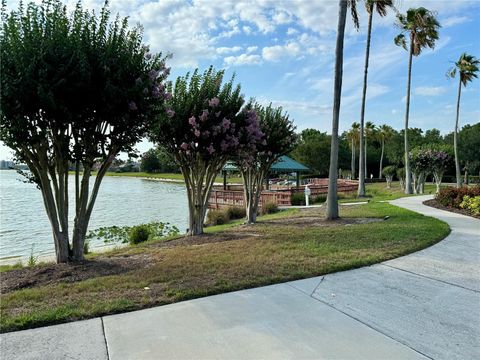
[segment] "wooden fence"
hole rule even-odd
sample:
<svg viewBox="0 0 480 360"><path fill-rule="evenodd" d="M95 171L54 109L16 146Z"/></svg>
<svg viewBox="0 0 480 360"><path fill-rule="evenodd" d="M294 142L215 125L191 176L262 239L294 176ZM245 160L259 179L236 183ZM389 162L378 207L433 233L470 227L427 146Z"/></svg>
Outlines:
<svg viewBox="0 0 480 360"><path fill-rule="evenodd" d="M215 187L210 194L209 203L209 209L218 209L233 206L245 207L243 187L237 186L228 186L226 190L220 187ZM298 193L303 194L304 192L305 186L295 187L274 187L273 189L261 191L260 207L269 202L275 203L279 206L291 206L291 199L292 195ZM311 191L311 196L313 197L325 194L328 192L328 179L313 179L308 184ZM344 180L339 180L337 184L338 192L353 192L357 190L358 184L356 181Z"/></svg>

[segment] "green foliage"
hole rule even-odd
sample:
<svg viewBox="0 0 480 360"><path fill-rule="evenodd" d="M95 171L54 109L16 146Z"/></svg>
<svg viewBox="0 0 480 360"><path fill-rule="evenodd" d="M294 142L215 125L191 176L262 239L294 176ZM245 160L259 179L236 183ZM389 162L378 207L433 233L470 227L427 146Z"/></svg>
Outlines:
<svg viewBox="0 0 480 360"><path fill-rule="evenodd" d="M291 197L291 205L296 206L304 206L305 204L305 195L301 193L293 193Z"/></svg>
<svg viewBox="0 0 480 360"><path fill-rule="evenodd" d="M147 240L158 238L177 235L179 232L178 228L167 223L157 222L150 222L152 223L142 224L134 226L125 226L121 227L117 226L103 227L90 231L89 232L86 237L87 240L96 239L103 240L105 244L116 243L128 243L130 240L130 236L132 232L140 232L145 230L148 233ZM133 230L140 228L143 230Z"/></svg>
<svg viewBox="0 0 480 360"><path fill-rule="evenodd" d="M146 224L140 224L142 225L137 225L132 227L129 231L129 243L133 245L136 244L147 241L150 237L151 235L150 231L150 227Z"/></svg>
<svg viewBox="0 0 480 360"><path fill-rule="evenodd" d="M264 204L263 205L261 211L262 215L271 214L275 213L279 211L278 205L276 203L272 202L268 202Z"/></svg>
<svg viewBox="0 0 480 360"><path fill-rule="evenodd" d="M388 177L393 178L397 173L397 168L394 166L388 166L384 168L383 167L382 174L386 177Z"/></svg>
<svg viewBox="0 0 480 360"><path fill-rule="evenodd" d="M88 239L84 241L84 248L83 250L84 254L89 254L90 252L90 242Z"/></svg>
<svg viewBox="0 0 480 360"><path fill-rule="evenodd" d="M300 134L296 148L291 152L290 156L311 169L313 173L320 175L322 177L328 176L330 157L330 144L331 136L316 129L305 129ZM340 138L339 147L339 168L346 169L350 169L350 161L351 155L349 147L350 145L346 134Z"/></svg>
<svg viewBox="0 0 480 360"><path fill-rule="evenodd" d="M140 167L141 171L149 173L157 172L161 170L161 164L156 152L154 148L150 149L142 155Z"/></svg>
<svg viewBox="0 0 480 360"><path fill-rule="evenodd" d="M433 13L422 7L417 8L412 8L408 9L406 14L397 13L397 25L401 30L403 32L395 37L394 41L397 46L401 46L406 50L411 51L412 55L416 56L420 55L422 49L427 47L434 48L436 40L438 40L438 30L440 26Z"/></svg>
<svg viewBox="0 0 480 360"><path fill-rule="evenodd" d="M476 216L480 216L480 196L476 196L472 197L468 195L465 195L462 201L459 206L463 209L467 209L470 210L472 214Z"/></svg>
<svg viewBox="0 0 480 360"><path fill-rule="evenodd" d="M0 140L13 150L18 161L26 164L30 171L28 179L36 183L42 192L45 208L51 221L52 231L61 245L56 247L58 261L83 260L83 241L103 176L119 152L133 153L135 144L142 139L158 113L163 111L163 100L172 96L166 93L164 83L169 73L161 54L151 54L147 46L142 45L141 26L130 30L127 20L118 16L111 22L108 1L98 14L84 9L80 0L71 14L67 13L67 8L61 0L43 0L40 5L32 2L25 6L21 2L18 9L8 14L3 6L0 40ZM77 177L72 192L68 190L68 170L73 163ZM74 208L75 217L71 242L68 233L70 206ZM89 178L94 165L100 165L93 186L89 188ZM77 194L74 206L68 201L69 193Z"/></svg>
<svg viewBox="0 0 480 360"><path fill-rule="evenodd" d="M209 210L207 213L207 219L206 221L207 225L211 226L227 224L230 220L228 212L224 210Z"/></svg>
<svg viewBox="0 0 480 360"><path fill-rule="evenodd" d="M464 186L459 188L453 187L447 187L441 188L439 192L436 194L435 198L441 205L449 207L460 208L460 205L464 199L465 196L471 197L475 197L480 196L480 185L470 186L472 187Z"/></svg>
<svg viewBox="0 0 480 360"><path fill-rule="evenodd" d="M226 213L229 219L232 220L237 219L241 219L245 218L246 214L246 211L244 207L235 206L231 206L226 209Z"/></svg>
<svg viewBox="0 0 480 360"><path fill-rule="evenodd" d="M30 255L28 259L27 264L28 267L32 267L36 265L38 261L38 256L35 256L34 253L34 244L32 244L31 249Z"/></svg>

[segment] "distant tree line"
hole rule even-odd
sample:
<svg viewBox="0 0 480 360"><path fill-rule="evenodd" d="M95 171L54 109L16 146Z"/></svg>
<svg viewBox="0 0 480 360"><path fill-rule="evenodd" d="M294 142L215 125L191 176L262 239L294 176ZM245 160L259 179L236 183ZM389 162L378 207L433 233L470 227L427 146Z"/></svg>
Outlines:
<svg viewBox="0 0 480 360"><path fill-rule="evenodd" d="M398 131L388 126L384 125L377 127L368 121L365 127L367 131L364 137L366 141L366 150L362 153L366 154L366 177L381 178L382 168L392 165L398 168L404 167L404 129ZM297 147L289 154L296 160L302 163L311 169L313 174L323 177L328 177L331 135L315 129L305 129L299 135L299 142ZM463 174L480 175L480 158L478 154L480 149L480 123L472 125L465 125L458 133L458 150L461 169ZM342 133L339 138L338 168L342 170L340 175L358 178L358 159L360 155L359 132L359 125L354 123L351 129ZM440 145L445 144L453 146L454 140L454 132L442 136L438 129L431 129L424 131L419 128L410 128L408 134L409 141L411 149L427 145ZM444 174L448 176L455 176L455 168L453 163Z"/></svg>

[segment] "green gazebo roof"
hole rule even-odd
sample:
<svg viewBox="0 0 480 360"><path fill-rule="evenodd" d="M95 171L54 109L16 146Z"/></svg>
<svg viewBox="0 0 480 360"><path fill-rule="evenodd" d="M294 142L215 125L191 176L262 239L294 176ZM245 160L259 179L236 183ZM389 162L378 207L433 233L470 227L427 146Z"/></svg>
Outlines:
<svg viewBox="0 0 480 360"><path fill-rule="evenodd" d="M273 164L270 170L272 172L280 173L299 172L308 172L310 169L302 164L287 156L281 156L278 161ZM231 162L227 162L223 169L225 171L237 171L237 167Z"/></svg>

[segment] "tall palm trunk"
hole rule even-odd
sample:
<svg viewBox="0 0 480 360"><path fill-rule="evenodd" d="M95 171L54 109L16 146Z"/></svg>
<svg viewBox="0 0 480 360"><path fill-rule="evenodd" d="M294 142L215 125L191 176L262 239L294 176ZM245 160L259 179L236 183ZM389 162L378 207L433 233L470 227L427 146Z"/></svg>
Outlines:
<svg viewBox="0 0 480 360"><path fill-rule="evenodd" d="M379 179L382 179L383 161L384 153L385 140L386 139L382 138L382 146L380 162L379 177Z"/></svg>
<svg viewBox="0 0 480 360"><path fill-rule="evenodd" d="M411 75L413 54L413 42L411 39L410 44L408 70L407 90L406 101L405 127L404 138L405 163L405 194L412 194L412 184L410 164L409 157L408 129L409 114L410 102Z"/></svg>
<svg viewBox="0 0 480 360"><path fill-rule="evenodd" d="M347 4L347 0L339 0L339 16L337 32L335 56L334 96L333 107L331 146L327 202L326 219L331 220L337 219L339 216L337 185L338 149L338 139L339 117L341 98L341 94L343 70L343 53L345 26L346 22Z"/></svg>
<svg viewBox="0 0 480 360"><path fill-rule="evenodd" d="M365 134L364 154L364 179L368 178L367 163L367 137Z"/></svg>
<svg viewBox="0 0 480 360"><path fill-rule="evenodd" d="M457 99L456 116L456 120L454 134L454 151L455 159L456 181L456 185L457 187L461 187L462 183L460 167L460 164L458 154L457 139L458 135L459 115L460 107L461 91L461 87L462 83L461 80L461 76L459 76L459 80L458 95Z"/></svg>
<svg viewBox="0 0 480 360"><path fill-rule="evenodd" d="M368 71L369 57L371 36L373 13L373 7L369 14L367 36L366 52L365 57L364 78L361 109L360 128L360 142L359 149L360 147L359 160L359 180L357 196L361 197L365 196L365 188L366 166L366 148L364 149L364 125L365 111L366 97L367 85ZM366 141L365 146L366 147Z"/></svg>
<svg viewBox="0 0 480 360"><path fill-rule="evenodd" d="M351 165L351 176L352 180L355 179L355 174L356 170L355 168L356 158L355 154L356 152L354 139L352 139L352 148Z"/></svg>

